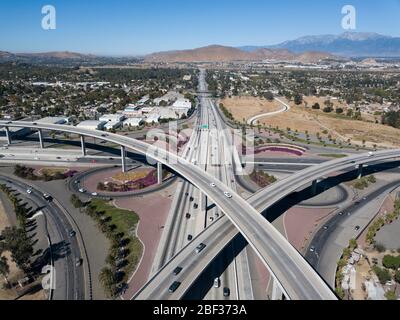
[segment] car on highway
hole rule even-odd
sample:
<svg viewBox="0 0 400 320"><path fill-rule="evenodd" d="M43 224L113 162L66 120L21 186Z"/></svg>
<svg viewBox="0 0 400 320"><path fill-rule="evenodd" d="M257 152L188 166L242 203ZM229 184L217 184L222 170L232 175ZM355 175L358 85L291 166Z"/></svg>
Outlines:
<svg viewBox="0 0 400 320"><path fill-rule="evenodd" d="M183 269L182 267L176 267L173 272L173 275L177 276Z"/></svg>
<svg viewBox="0 0 400 320"><path fill-rule="evenodd" d="M44 193L43 196L44 199L49 202L53 200L52 196L48 195L50 194Z"/></svg>
<svg viewBox="0 0 400 320"><path fill-rule="evenodd" d="M357 225L355 228L355 231L359 231L360 230L360 226Z"/></svg>
<svg viewBox="0 0 400 320"><path fill-rule="evenodd" d="M370 157L374 156L374 153L373 152L369 152L368 155Z"/></svg>
<svg viewBox="0 0 400 320"><path fill-rule="evenodd" d="M32 124L36 126L38 124L35 122Z"/></svg>
<svg viewBox="0 0 400 320"><path fill-rule="evenodd" d="M190 233L187 238L188 241L190 241L194 238L193 237Z"/></svg>
<svg viewBox="0 0 400 320"><path fill-rule="evenodd" d="M75 261L75 266L77 267L81 266L83 261L82 260L81 258L76 258Z"/></svg>
<svg viewBox="0 0 400 320"><path fill-rule="evenodd" d="M27 189L26 193L27 191L27 194L31 194L32 193L32 189L28 188L30 189Z"/></svg>
<svg viewBox="0 0 400 320"><path fill-rule="evenodd" d="M196 202L194 205L194 209L198 209L198 204Z"/></svg>
<svg viewBox="0 0 400 320"><path fill-rule="evenodd" d="M216 185L215 183L211 183L210 185L213 189L214 187L215 189Z"/></svg>
<svg viewBox="0 0 400 320"><path fill-rule="evenodd" d="M71 238L75 236L76 234L77 233L73 230L70 230L69 233L69 237L71 237Z"/></svg>
<svg viewBox="0 0 400 320"><path fill-rule="evenodd" d="M214 218L210 216L209 219L210 222L213 222L214 220Z"/></svg>
<svg viewBox="0 0 400 320"><path fill-rule="evenodd" d="M214 288L219 288L221 284L220 278L218 277L217 276L214 280L214 286L213 284Z"/></svg>
<svg viewBox="0 0 400 320"><path fill-rule="evenodd" d="M313 246L311 246L309 250L311 251L309 252L314 252L315 251L315 247Z"/></svg>
<svg viewBox="0 0 400 320"><path fill-rule="evenodd" d="M204 250L204 249L206 246L204 243L200 243L196 248L196 250L195 250L197 254Z"/></svg>
<svg viewBox="0 0 400 320"><path fill-rule="evenodd" d="M181 284L181 282L176 281L169 287L168 291L169 293L173 293L178 289Z"/></svg>
<svg viewBox="0 0 400 320"><path fill-rule="evenodd" d="M230 295L230 289L228 287L224 287L223 292L223 296L225 297L229 297Z"/></svg>
<svg viewBox="0 0 400 320"><path fill-rule="evenodd" d="M191 217L190 213L186 213L186 219L190 219Z"/></svg>
<svg viewBox="0 0 400 320"><path fill-rule="evenodd" d="M98 196L98 193L96 192L92 192L91 195L94 196Z"/></svg>
<svg viewBox="0 0 400 320"><path fill-rule="evenodd" d="M78 190L80 193L84 193L87 191L85 189L81 188Z"/></svg>
<svg viewBox="0 0 400 320"><path fill-rule="evenodd" d="M324 230L328 230L329 228L328 224L327 226L326 224L323 228Z"/></svg>
<svg viewBox="0 0 400 320"><path fill-rule="evenodd" d="M230 199L231 197L232 199L232 195L228 192L224 192L224 194L226 197Z"/></svg>

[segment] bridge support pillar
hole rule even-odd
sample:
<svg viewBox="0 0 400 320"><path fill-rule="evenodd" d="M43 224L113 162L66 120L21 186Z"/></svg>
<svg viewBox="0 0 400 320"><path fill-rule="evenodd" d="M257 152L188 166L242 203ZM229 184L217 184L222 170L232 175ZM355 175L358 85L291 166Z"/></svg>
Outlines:
<svg viewBox="0 0 400 320"><path fill-rule="evenodd" d="M314 197L317 193L318 180L313 180L312 183L311 189L311 193Z"/></svg>
<svg viewBox="0 0 400 320"><path fill-rule="evenodd" d="M283 300L284 295L282 291L279 286L278 282L274 279L273 280L272 295L271 300Z"/></svg>
<svg viewBox="0 0 400 320"><path fill-rule="evenodd" d="M38 131L39 140L39 144L41 149L44 149L44 145L43 138L42 130L40 128Z"/></svg>
<svg viewBox="0 0 400 320"><path fill-rule="evenodd" d="M84 158L86 155L85 139L85 137L83 136L80 137L81 141L81 145L82 155Z"/></svg>
<svg viewBox="0 0 400 320"><path fill-rule="evenodd" d="M126 173L127 169L126 171L126 151L124 146L121 146L121 156L122 168L122 172L125 173Z"/></svg>
<svg viewBox="0 0 400 320"><path fill-rule="evenodd" d="M5 129L7 141L7 142L10 146L12 142L10 133L9 128L10 127L5 127Z"/></svg>
<svg viewBox="0 0 400 320"><path fill-rule="evenodd" d="M158 184L161 185L163 181L163 166L161 162L157 162L157 176Z"/></svg>
<svg viewBox="0 0 400 320"><path fill-rule="evenodd" d="M357 176L358 174L358 179L361 179L362 178L363 170L363 164L360 164L358 167L358 172Z"/></svg>

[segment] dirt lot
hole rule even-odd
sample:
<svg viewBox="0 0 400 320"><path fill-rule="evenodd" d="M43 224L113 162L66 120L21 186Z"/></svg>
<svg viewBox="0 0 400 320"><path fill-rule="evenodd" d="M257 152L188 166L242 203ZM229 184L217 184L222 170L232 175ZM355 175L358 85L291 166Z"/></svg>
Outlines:
<svg viewBox="0 0 400 320"><path fill-rule="evenodd" d="M252 117L256 115L264 113L273 112L281 109L283 107L276 101L270 101L254 97L233 97L231 98L226 98L221 101L226 108L231 112L235 119L236 119L242 122L243 118L247 120Z"/></svg>
<svg viewBox="0 0 400 320"><path fill-rule="evenodd" d="M290 111L261 119L260 120L261 124L277 126L281 129L289 128L303 132L308 131L312 136L319 132L322 135L323 130L327 130L332 137L345 141L351 139L354 144L362 145L364 139L367 146L372 147L376 144L377 146L391 148L400 146L400 130L387 126L375 123L376 117L368 114L362 114L363 119L368 120L373 122L349 120L341 118L334 113L327 114L320 110L312 110L311 107L317 101L323 109L327 97L304 97L304 101L309 105L307 109L304 105L296 106L292 101L290 104L292 108ZM230 98L226 98L221 101L226 108L230 110L235 118L240 121L246 120L255 115L275 111L280 109L279 103L275 101L270 102L263 99L252 97L234 97ZM330 100L335 108L339 106L346 110L348 106L344 103L334 100Z"/></svg>

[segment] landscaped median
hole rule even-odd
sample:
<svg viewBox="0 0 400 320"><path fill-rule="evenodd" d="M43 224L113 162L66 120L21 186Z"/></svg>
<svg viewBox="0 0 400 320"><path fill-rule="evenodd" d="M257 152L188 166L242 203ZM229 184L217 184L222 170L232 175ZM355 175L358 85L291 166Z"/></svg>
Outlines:
<svg viewBox="0 0 400 320"><path fill-rule="evenodd" d="M138 216L135 212L117 208L105 200L93 199L86 206L84 211L96 221L99 228L107 237L111 243L109 255L106 260L107 266L101 270L100 281L109 297L113 298L120 293L125 287L129 277L136 269L142 255L143 248L141 243L136 236L136 230L139 220Z"/></svg>

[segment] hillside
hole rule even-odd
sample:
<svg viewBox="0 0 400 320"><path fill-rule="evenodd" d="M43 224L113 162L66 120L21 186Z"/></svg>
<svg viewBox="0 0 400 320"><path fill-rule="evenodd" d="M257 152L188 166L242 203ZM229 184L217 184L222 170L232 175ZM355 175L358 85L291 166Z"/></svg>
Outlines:
<svg viewBox="0 0 400 320"><path fill-rule="evenodd" d="M300 54L293 53L286 49L280 49L260 48L250 52L237 48L215 45L188 50L173 51L154 53L145 57L145 62L184 62L188 63L193 62L221 62L244 61L251 61L274 60L300 62L317 62L322 59L334 58L335 57L327 53L311 52Z"/></svg>

